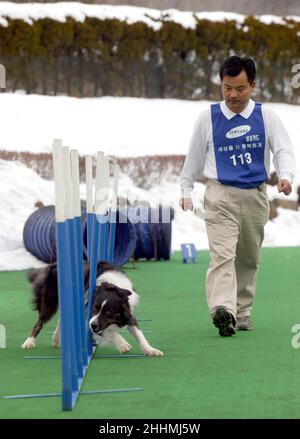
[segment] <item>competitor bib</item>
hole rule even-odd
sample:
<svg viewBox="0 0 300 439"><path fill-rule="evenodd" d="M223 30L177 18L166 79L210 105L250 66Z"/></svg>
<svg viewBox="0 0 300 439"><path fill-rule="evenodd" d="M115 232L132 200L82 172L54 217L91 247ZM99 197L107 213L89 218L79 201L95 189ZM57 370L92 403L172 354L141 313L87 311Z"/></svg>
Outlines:
<svg viewBox="0 0 300 439"><path fill-rule="evenodd" d="M268 179L264 163L265 147L265 131L261 107L261 103L255 103L255 107L252 113L248 119L243 118L241 115L237 114L229 120L224 115L221 110L219 103L211 105L211 111L213 134L214 149L218 181L223 184L236 187L243 189L255 188Z"/></svg>

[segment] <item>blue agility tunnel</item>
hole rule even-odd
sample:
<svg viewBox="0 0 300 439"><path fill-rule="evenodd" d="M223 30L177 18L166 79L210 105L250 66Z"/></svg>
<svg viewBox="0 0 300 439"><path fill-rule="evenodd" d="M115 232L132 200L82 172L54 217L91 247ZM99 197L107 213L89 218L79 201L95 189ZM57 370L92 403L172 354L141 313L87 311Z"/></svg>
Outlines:
<svg viewBox="0 0 300 439"><path fill-rule="evenodd" d="M55 235L56 231L54 206L42 207L31 214L25 224L23 231L23 240L25 248L36 257L46 263L50 263L56 261L56 246ZM124 219L121 213L117 212L117 218L115 244L115 249L113 263L116 265L121 266L127 262L132 255L136 246L136 233L134 225ZM87 227L85 210L82 210L82 217L83 243L83 250L85 259L87 259Z"/></svg>
<svg viewBox="0 0 300 439"><path fill-rule="evenodd" d="M131 257L136 260L141 259L169 260L171 256L171 223L174 216L174 210L169 207L161 207L155 208L136 206L124 210L120 209L117 213L115 248L113 263L119 266L124 265ZM55 218L54 206L48 206L40 208L32 213L26 221L23 231L23 240L25 248L36 257L46 263L50 263L56 261ZM87 232L86 213L84 208L82 214L83 246L84 256L87 260Z"/></svg>
<svg viewBox="0 0 300 439"><path fill-rule="evenodd" d="M172 221L174 217L174 209L169 206L161 206L161 205L155 208L138 206L130 207L128 211L128 219L134 223L137 237L135 250L132 257L136 260L141 259L169 260L171 256L171 241Z"/></svg>

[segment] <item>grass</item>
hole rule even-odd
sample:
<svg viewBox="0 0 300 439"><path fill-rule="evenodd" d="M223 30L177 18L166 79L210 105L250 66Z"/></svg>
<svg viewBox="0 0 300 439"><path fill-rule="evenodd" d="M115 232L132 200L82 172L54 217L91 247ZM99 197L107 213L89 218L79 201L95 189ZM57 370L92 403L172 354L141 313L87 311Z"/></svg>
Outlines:
<svg viewBox="0 0 300 439"><path fill-rule="evenodd" d="M37 315L30 308L31 291L24 272L0 272L0 321L7 329L7 348L0 349L0 419L70 418L127 419L232 419L290 419L299 417L300 397L300 378L299 369L300 349L292 348L292 326L300 322L299 268L300 248L262 249L262 260L253 314L254 330L250 332L239 332L235 337L221 338L211 322L206 303L204 289L205 275L209 258L208 253L203 251L197 264L182 264L180 253L175 253L169 262L137 262L135 270L128 264L126 270L141 297L141 302L136 312L137 318L151 321L140 321L141 328L150 332L145 334L152 345L164 351L164 357L142 358L116 358L94 359L90 366L82 390L91 390L139 387L145 388L143 392L120 393L97 395L80 395L74 412L62 412L60 398L8 400L1 396L19 394L61 392L60 360L26 360L23 355L57 355L58 351L51 346L51 336L48 332L55 328L55 321L50 322L38 337L36 349L24 352L20 347L30 332ZM98 349L99 354L111 354L116 353L112 347ZM133 353L139 353L137 344L133 341ZM124 335L131 342L131 336Z"/></svg>

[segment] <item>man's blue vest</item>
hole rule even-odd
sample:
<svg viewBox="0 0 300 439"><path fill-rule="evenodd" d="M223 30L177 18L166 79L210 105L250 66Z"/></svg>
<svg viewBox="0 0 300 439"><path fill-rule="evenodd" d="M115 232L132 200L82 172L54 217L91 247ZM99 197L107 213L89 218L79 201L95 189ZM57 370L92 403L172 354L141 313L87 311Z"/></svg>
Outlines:
<svg viewBox="0 0 300 439"><path fill-rule="evenodd" d="M229 120L224 116L219 103L211 105L211 110L214 148L218 181L223 184L240 188L245 189L255 188L268 179L264 163L265 145L265 131L261 107L261 103L255 103L255 107L252 113L248 119L243 118L241 115L237 114Z"/></svg>

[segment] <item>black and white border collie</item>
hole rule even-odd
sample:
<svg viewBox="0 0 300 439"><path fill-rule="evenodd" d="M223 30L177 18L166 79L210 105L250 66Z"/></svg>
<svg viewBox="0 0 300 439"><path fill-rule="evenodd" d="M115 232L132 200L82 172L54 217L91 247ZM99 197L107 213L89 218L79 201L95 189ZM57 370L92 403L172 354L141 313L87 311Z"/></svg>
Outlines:
<svg viewBox="0 0 300 439"><path fill-rule="evenodd" d="M93 299L92 316L89 322L89 326L92 332L94 339L99 346L103 346L113 344L119 352L125 353L133 348L117 331L121 328L127 327L130 332L138 342L141 350L145 355L152 356L162 356L163 354L160 350L153 348L148 342L139 327L133 312L139 301L139 297L130 280L120 268L111 265L105 262L101 262L98 266L97 274L96 289ZM30 335L26 340L21 347L26 349L35 347L35 340L45 323L51 319L56 312L58 308L57 265L54 263L44 268L30 270L28 273L28 278L32 286L34 294L33 303L34 307L39 313L39 317ZM54 347L59 347L60 343L60 337L59 320L52 339ZM87 291L89 275L89 267L87 262L84 266L84 276L85 288Z"/></svg>

